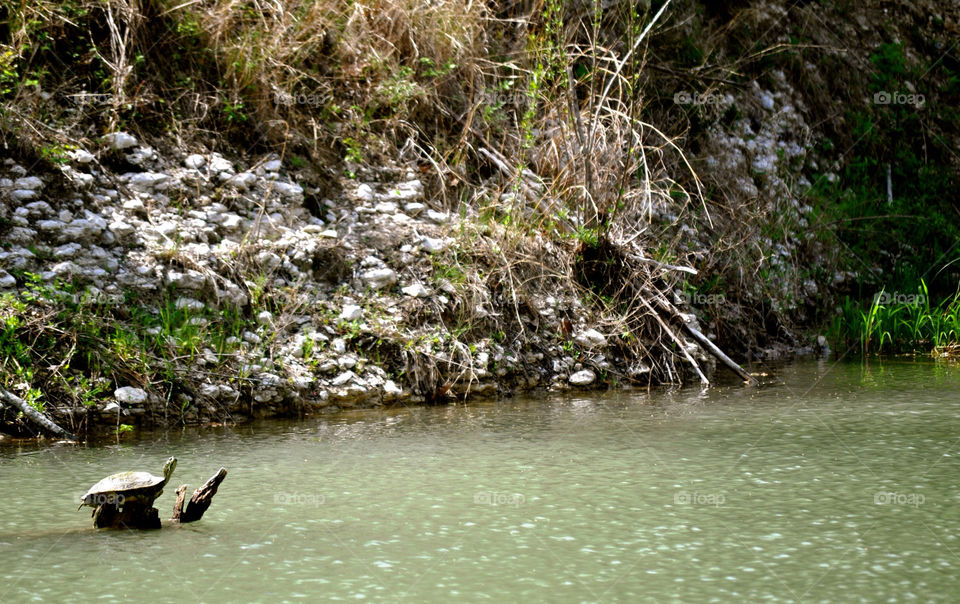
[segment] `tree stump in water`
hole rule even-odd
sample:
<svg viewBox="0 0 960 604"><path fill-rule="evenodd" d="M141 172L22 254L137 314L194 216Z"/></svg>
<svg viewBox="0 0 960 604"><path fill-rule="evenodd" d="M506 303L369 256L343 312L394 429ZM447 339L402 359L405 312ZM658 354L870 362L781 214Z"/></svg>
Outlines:
<svg viewBox="0 0 960 604"><path fill-rule="evenodd" d="M103 503L95 508L93 515L95 528L104 528L157 529L161 528L161 522L159 518L159 511L151 505L128 503L119 508L116 503Z"/></svg>
<svg viewBox="0 0 960 604"><path fill-rule="evenodd" d="M217 493L218 488L227 475L227 470L221 467L216 474L200 487L194 491L188 506L184 509L184 502L187 485L182 485L176 490L177 496L173 514L171 520L175 522L184 523L192 522L200 519L211 504L213 496Z"/></svg>

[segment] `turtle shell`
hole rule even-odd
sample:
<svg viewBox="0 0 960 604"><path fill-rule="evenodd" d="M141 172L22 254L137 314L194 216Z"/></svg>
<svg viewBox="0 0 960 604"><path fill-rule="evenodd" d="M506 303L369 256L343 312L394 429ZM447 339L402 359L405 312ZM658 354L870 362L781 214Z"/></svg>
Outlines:
<svg viewBox="0 0 960 604"><path fill-rule="evenodd" d="M81 507L85 505L96 507L102 504L112 504L118 506L134 502L150 504L162 493L162 489L176 465L176 458L170 457L164 465L164 476L156 476L147 472L139 471L124 472L111 475L94 484L82 497Z"/></svg>

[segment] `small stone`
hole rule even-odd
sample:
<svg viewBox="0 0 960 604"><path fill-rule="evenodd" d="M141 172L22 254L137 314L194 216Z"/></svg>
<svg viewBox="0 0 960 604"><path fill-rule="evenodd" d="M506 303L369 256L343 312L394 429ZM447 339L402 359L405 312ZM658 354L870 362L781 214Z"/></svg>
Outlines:
<svg viewBox="0 0 960 604"><path fill-rule="evenodd" d="M430 290L418 282L402 288L401 290L405 295L416 298L422 298L430 295Z"/></svg>
<svg viewBox="0 0 960 604"><path fill-rule="evenodd" d="M288 183L279 181L275 181L273 185L273 190L282 197L289 198L297 198L303 194L303 189L301 186L294 183Z"/></svg>
<svg viewBox="0 0 960 604"><path fill-rule="evenodd" d="M389 268L381 268L367 271L361 274L361 278L368 286L375 290L382 289L396 283L398 278L396 272Z"/></svg>
<svg viewBox="0 0 960 604"><path fill-rule="evenodd" d="M411 201L420 198L423 194L423 186L420 180L413 180L404 183L400 183L388 191L386 197L391 200L406 201Z"/></svg>
<svg viewBox="0 0 960 604"><path fill-rule="evenodd" d="M257 314L257 321L262 325L271 325L273 321L273 314L267 310L263 310Z"/></svg>
<svg viewBox="0 0 960 604"><path fill-rule="evenodd" d="M345 353L346 349L346 344L344 338L337 338L332 341L331 346L334 352L341 354Z"/></svg>
<svg viewBox="0 0 960 604"><path fill-rule="evenodd" d="M132 189L144 192L148 192L157 189L162 189L169 179L169 175L161 173L149 172L130 174L128 183Z"/></svg>
<svg viewBox="0 0 960 604"><path fill-rule="evenodd" d="M448 213L438 212L434 210L428 210L427 215L428 219L438 224L443 224L447 222L448 218Z"/></svg>
<svg viewBox="0 0 960 604"><path fill-rule="evenodd" d="M67 243L69 244L61 245L53 250L53 256L58 259L67 259L75 257L80 251L82 249L80 245L76 243Z"/></svg>
<svg viewBox="0 0 960 604"><path fill-rule="evenodd" d="M242 336L243 340L253 345L258 345L261 341L260 336L250 331L245 331Z"/></svg>
<svg viewBox="0 0 960 604"><path fill-rule="evenodd" d="M270 387L275 387L280 385L282 381L280 377L274 374L265 372L259 374L258 377L259 381L264 385Z"/></svg>
<svg viewBox="0 0 960 604"><path fill-rule="evenodd" d="M146 402L148 396L146 391L140 388L132 387L126 386L128 387L121 387L114 391L114 398L120 403L130 405L141 405Z"/></svg>
<svg viewBox="0 0 960 604"><path fill-rule="evenodd" d="M133 235L136 231L135 227L121 220L116 220L109 224L109 228L119 240L123 240Z"/></svg>
<svg viewBox="0 0 960 604"><path fill-rule="evenodd" d="M258 264L266 271L275 271L282 263L282 259L276 254L268 250L264 250L256 254L255 259Z"/></svg>
<svg viewBox="0 0 960 604"><path fill-rule="evenodd" d="M358 200L366 202L372 202L374 198L374 192L371 186L365 183L362 183L356 187L355 196Z"/></svg>
<svg viewBox="0 0 960 604"><path fill-rule="evenodd" d="M51 206L45 201L35 201L26 205L25 208L30 216L47 216L53 213Z"/></svg>
<svg viewBox="0 0 960 604"><path fill-rule="evenodd" d="M113 150L121 150L133 147L139 143L136 137L124 132L114 132L104 136L102 140L106 144Z"/></svg>
<svg viewBox="0 0 960 604"><path fill-rule="evenodd" d="M206 159L203 155L195 154L191 154L185 158L184 163L188 168L194 169L198 169L206 164Z"/></svg>
<svg viewBox="0 0 960 604"><path fill-rule="evenodd" d="M341 386L359 377L352 371L349 370L342 373L332 380L331 383L334 386Z"/></svg>
<svg viewBox="0 0 960 604"><path fill-rule="evenodd" d="M45 233L51 233L62 230L65 224L59 220L41 220L36 223L36 228Z"/></svg>
<svg viewBox="0 0 960 604"><path fill-rule="evenodd" d="M248 172L242 172L229 179L228 184L240 190L247 190L255 183L257 178L255 174Z"/></svg>
<svg viewBox="0 0 960 604"><path fill-rule="evenodd" d="M444 250L448 247L448 241L444 239L438 238L425 237L419 244L420 248L425 251L431 253L440 252Z"/></svg>
<svg viewBox="0 0 960 604"><path fill-rule="evenodd" d="M129 199L122 204L123 209L133 212L139 212L145 210L145 206L142 200L138 198Z"/></svg>
<svg viewBox="0 0 960 604"><path fill-rule="evenodd" d="M16 189L10 193L10 197L15 201L26 201L31 200L37 197L37 193L35 190L23 189Z"/></svg>
<svg viewBox="0 0 960 604"><path fill-rule="evenodd" d="M278 172L282 167L282 161L278 159L274 159L266 162L263 167L266 172Z"/></svg>
<svg viewBox="0 0 960 604"><path fill-rule="evenodd" d="M175 304L175 308L180 309L184 309L196 311L204 309L204 303L193 298L185 297L176 298Z"/></svg>
<svg viewBox="0 0 960 604"><path fill-rule="evenodd" d="M606 343L605 337L601 333L594 329L588 329L577 334L574 338L575 343L585 348L603 347Z"/></svg>
<svg viewBox="0 0 960 604"><path fill-rule="evenodd" d="M423 212L426 208L426 204L419 202L411 202L404 205L404 211L412 216L416 216Z"/></svg>
<svg viewBox="0 0 960 604"><path fill-rule="evenodd" d="M91 163L95 160L95 156L89 152L80 148L69 153L69 156L76 162L80 164L87 164Z"/></svg>
<svg viewBox="0 0 960 604"><path fill-rule="evenodd" d="M588 369L584 369L571 375L568 380L570 384L577 386L586 386L592 384L596 379L594 372Z"/></svg>
<svg viewBox="0 0 960 604"><path fill-rule="evenodd" d="M308 388L315 382L314 376L304 375L293 376L292 381L295 387L299 390L304 390Z"/></svg>
<svg viewBox="0 0 960 604"><path fill-rule="evenodd" d="M39 177L33 176L27 177L17 178L14 183L14 188L34 191L43 188L43 182Z"/></svg>
<svg viewBox="0 0 960 604"><path fill-rule="evenodd" d="M183 272L171 270L166 273L166 283L180 289L193 290L199 290L203 288L206 282L206 278L204 274L198 271L192 269L188 269Z"/></svg>
<svg viewBox="0 0 960 604"><path fill-rule="evenodd" d="M37 231L33 229L22 227L14 227L8 231L5 237L5 240L10 243L18 243L24 245L30 245L34 242L34 238L37 234ZM9 268L17 268L19 267L9 266Z"/></svg>
<svg viewBox="0 0 960 604"><path fill-rule="evenodd" d="M214 154L209 161L209 170L215 174L226 172L232 173L234 170L232 163L221 156L217 154Z"/></svg>
<svg viewBox="0 0 960 604"><path fill-rule="evenodd" d="M402 395L403 391L393 380L386 380L383 385L383 391L386 396L391 397L396 397Z"/></svg>
<svg viewBox="0 0 960 604"><path fill-rule="evenodd" d="M219 225L226 231L231 232L238 230L242 226L243 220L239 215L232 213L228 213L223 215Z"/></svg>
<svg viewBox="0 0 960 604"><path fill-rule="evenodd" d="M0 269L0 288L6 289L11 288L16 286L17 284L16 278L9 274L7 271Z"/></svg>
<svg viewBox="0 0 960 604"><path fill-rule="evenodd" d="M351 304L344 305L344 306L340 315L340 319L347 321L352 321L360 319L363 315L363 311L360 306Z"/></svg>

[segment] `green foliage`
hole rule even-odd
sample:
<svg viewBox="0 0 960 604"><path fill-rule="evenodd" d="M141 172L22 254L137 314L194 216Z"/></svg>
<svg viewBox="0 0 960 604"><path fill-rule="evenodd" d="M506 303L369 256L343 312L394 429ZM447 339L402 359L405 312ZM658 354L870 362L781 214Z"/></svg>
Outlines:
<svg viewBox="0 0 960 604"><path fill-rule="evenodd" d="M18 64L19 58L13 50L5 49L0 54L0 96L6 96L16 91L20 84L20 79L18 71Z"/></svg>
<svg viewBox="0 0 960 604"><path fill-rule="evenodd" d="M948 346L960 343L960 291L932 305L926 284L922 279L914 294L903 294L882 289L870 302L862 303L849 298L845 299L829 331L830 338L836 345L846 347L857 343L862 354L881 353L928 352L935 348Z"/></svg>
<svg viewBox="0 0 960 604"><path fill-rule="evenodd" d="M580 226L575 234L575 238L582 243L588 246L595 248L599 245L599 233L597 229L584 226Z"/></svg>
<svg viewBox="0 0 960 604"><path fill-rule="evenodd" d="M221 111L227 123L232 124L241 124L245 123L249 120L249 116L244 111L244 103L241 99L235 102L231 102L224 99L222 103Z"/></svg>
<svg viewBox="0 0 960 604"><path fill-rule="evenodd" d="M908 69L902 43L887 43L880 45L876 53L871 56L870 60L876 70L871 76L871 87L872 91L890 90L891 85L898 85L902 79L908 74Z"/></svg>
<svg viewBox="0 0 960 604"><path fill-rule="evenodd" d="M395 112L401 111L404 105L411 100L422 95L424 90L414 80L415 71L411 68L406 66L401 66L387 79L379 85L377 91L382 103L389 106Z"/></svg>

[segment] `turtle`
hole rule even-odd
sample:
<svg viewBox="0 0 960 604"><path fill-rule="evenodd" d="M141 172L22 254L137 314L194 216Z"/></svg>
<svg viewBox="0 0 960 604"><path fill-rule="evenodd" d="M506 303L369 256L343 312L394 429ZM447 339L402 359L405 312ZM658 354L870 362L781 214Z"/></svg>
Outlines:
<svg viewBox="0 0 960 604"><path fill-rule="evenodd" d="M174 457L169 457L164 464L162 470L163 477L155 476L147 472L137 471L124 472L111 475L94 484L83 496L79 509L86 505L96 508L105 504L110 504L117 508L121 508L128 504L132 504L148 508L152 506L154 500L162 494L162 490L174 471L178 460Z"/></svg>

